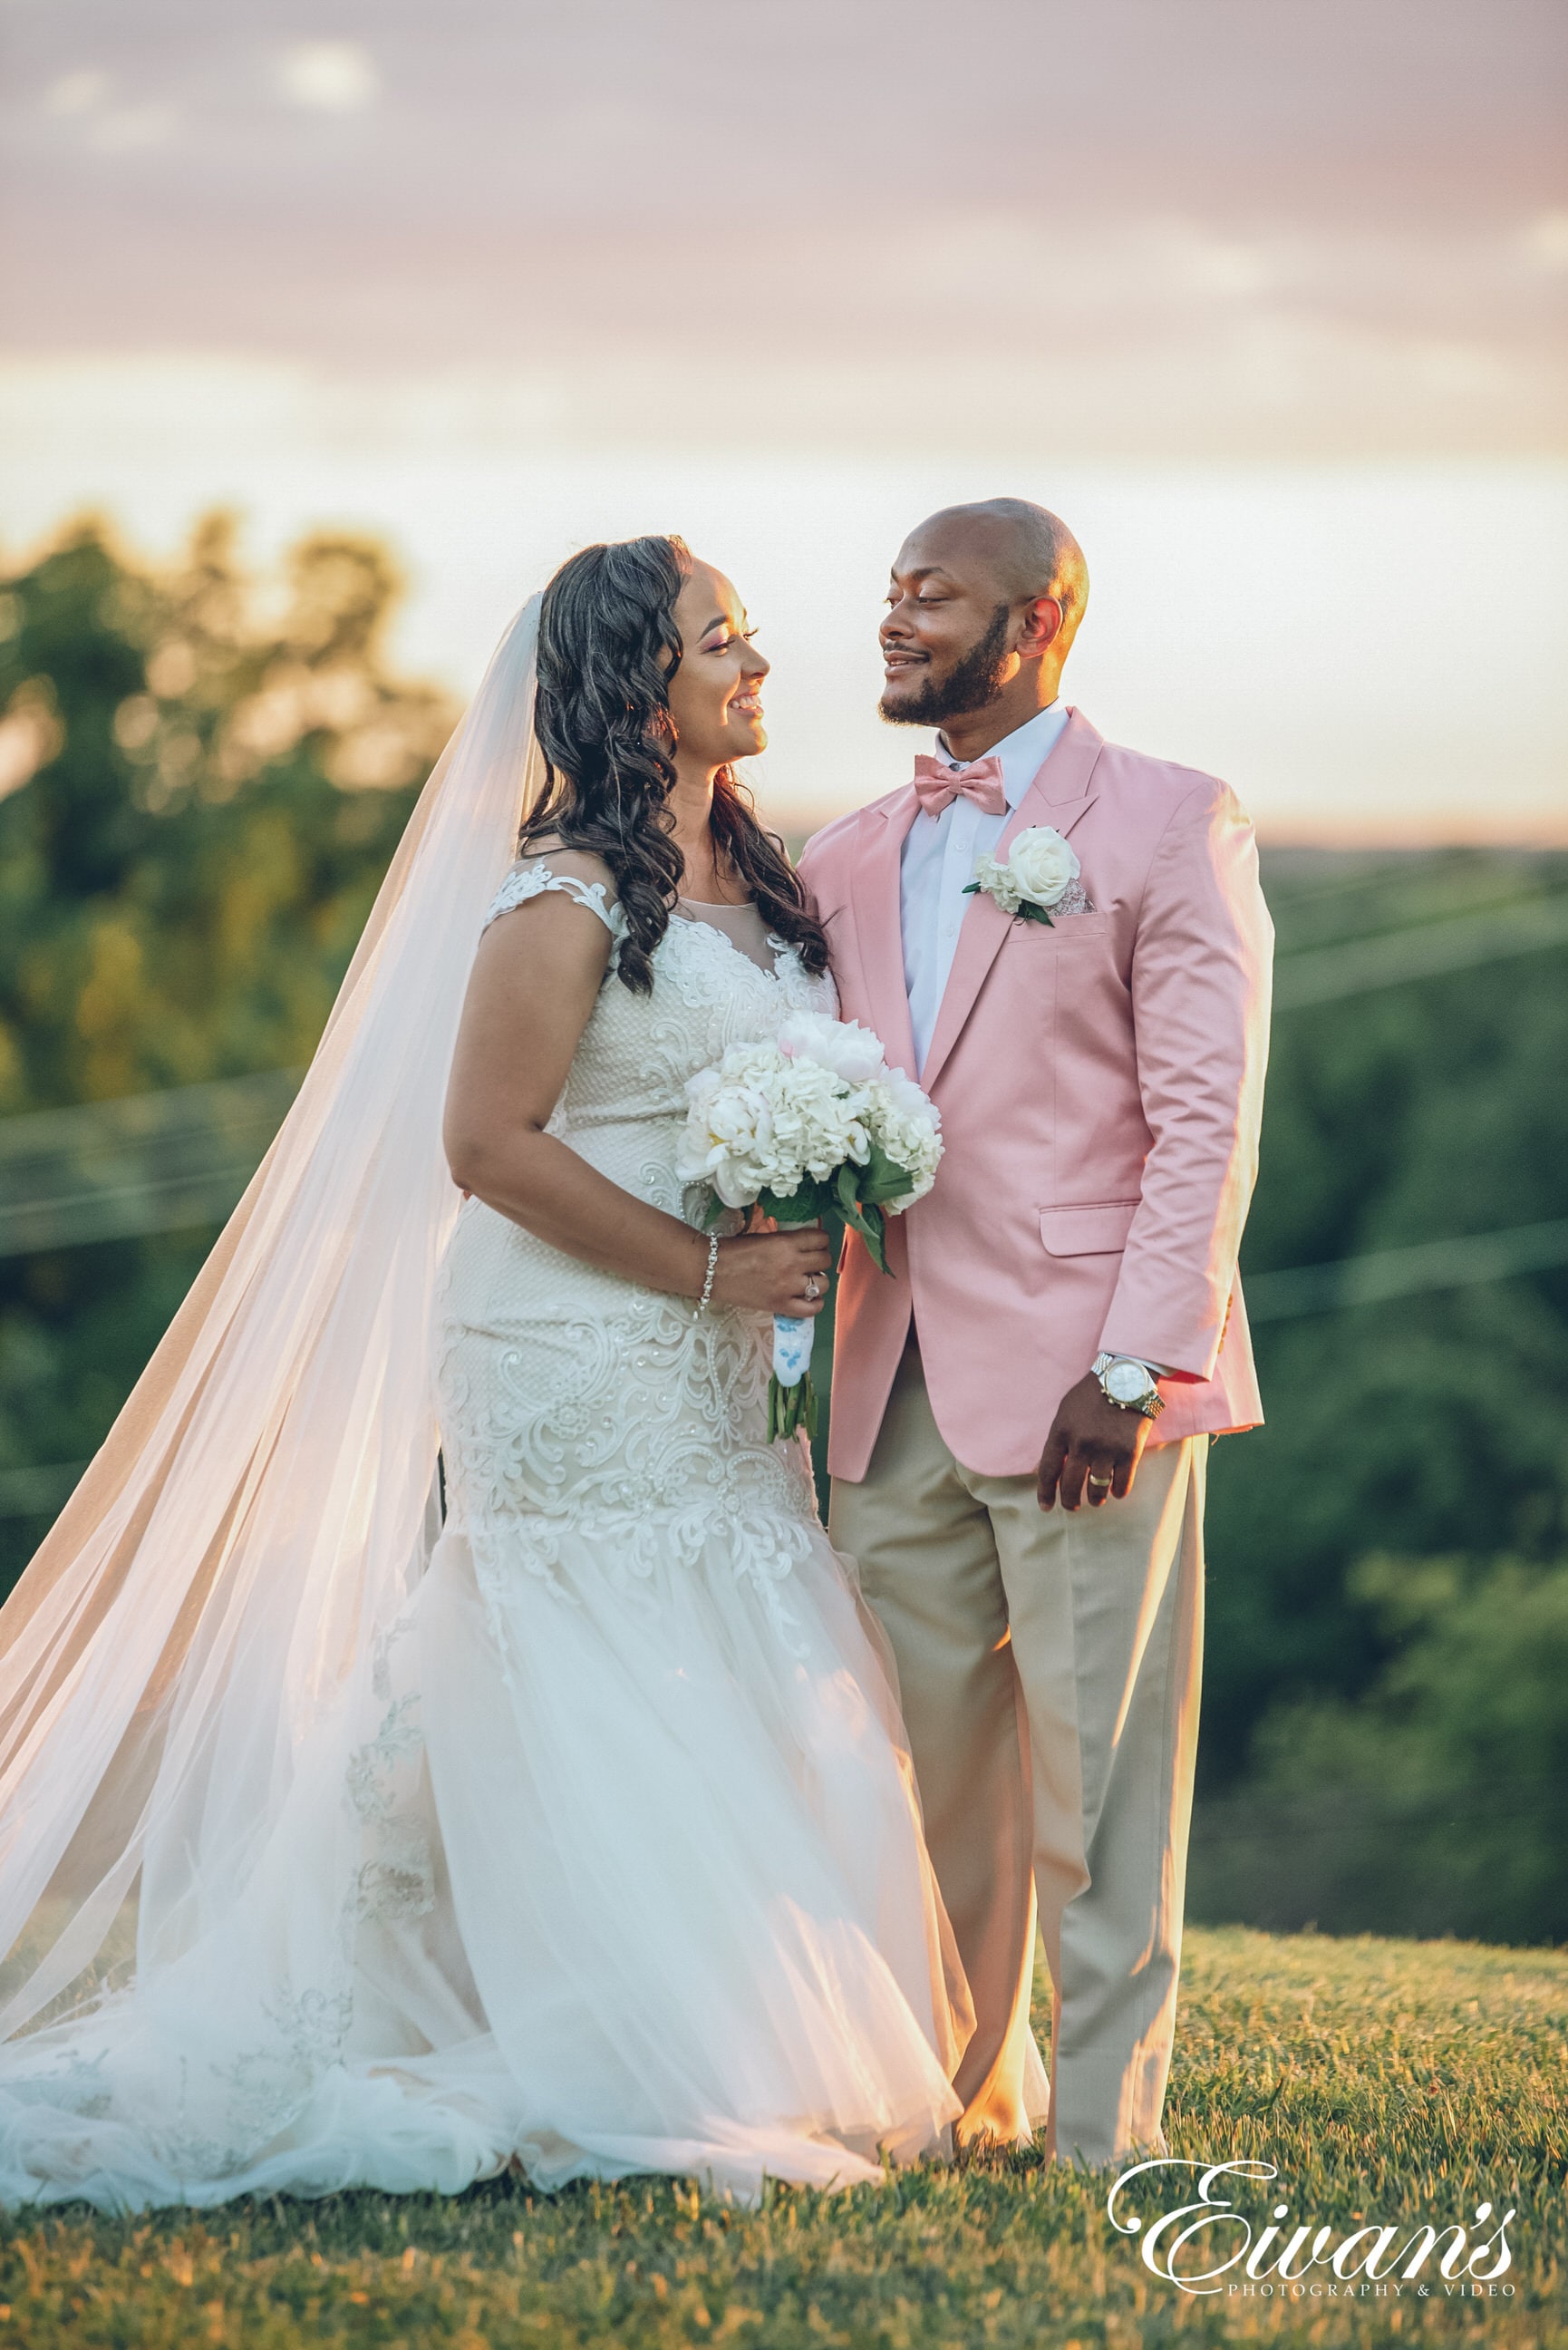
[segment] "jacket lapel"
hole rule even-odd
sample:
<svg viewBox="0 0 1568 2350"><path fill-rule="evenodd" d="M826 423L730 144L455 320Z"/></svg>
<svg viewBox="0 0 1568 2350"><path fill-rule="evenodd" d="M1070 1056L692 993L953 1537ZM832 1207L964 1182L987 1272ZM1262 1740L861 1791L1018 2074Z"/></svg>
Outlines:
<svg viewBox="0 0 1568 2350"><path fill-rule="evenodd" d="M1032 826L1048 824L1066 837L1093 804L1092 775L1104 740L1075 707L1057 742L1009 819L992 854L1002 862L1017 834ZM929 1093L961 1032L1012 920L988 895L980 893L970 899L924 1068L916 1074Z"/></svg>
<svg viewBox="0 0 1568 2350"><path fill-rule="evenodd" d="M917 1076L904 967L900 898L902 845L919 807L912 784L870 814L851 873L850 890L857 941L873 1021L889 1065Z"/></svg>

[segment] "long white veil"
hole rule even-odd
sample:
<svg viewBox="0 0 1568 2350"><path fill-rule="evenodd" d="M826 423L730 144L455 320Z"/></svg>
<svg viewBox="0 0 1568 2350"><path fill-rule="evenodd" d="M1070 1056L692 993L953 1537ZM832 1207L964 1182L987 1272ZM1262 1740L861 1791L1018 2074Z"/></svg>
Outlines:
<svg viewBox="0 0 1568 2350"><path fill-rule="evenodd" d="M459 1203L441 1148L442 1100L466 984L486 905L513 857L519 818L544 779L533 733L537 597L514 620L413 813L302 1089L281 1132L92 1466L0 1616L0 2039L79 2009L188 1948L203 1920L227 1906L267 1847L331 1702L404 1601L430 1551L437 1442L430 1360L434 1275Z"/></svg>

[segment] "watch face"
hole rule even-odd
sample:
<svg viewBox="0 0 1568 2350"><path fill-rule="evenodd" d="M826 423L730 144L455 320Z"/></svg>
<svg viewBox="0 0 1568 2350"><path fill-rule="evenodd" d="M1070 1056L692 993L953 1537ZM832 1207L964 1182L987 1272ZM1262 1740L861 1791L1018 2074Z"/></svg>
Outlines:
<svg viewBox="0 0 1568 2350"><path fill-rule="evenodd" d="M1119 1361L1108 1367L1105 1376L1105 1386L1111 1397L1120 1403L1135 1403L1147 1395L1153 1384L1147 1370L1140 1365L1127 1361Z"/></svg>

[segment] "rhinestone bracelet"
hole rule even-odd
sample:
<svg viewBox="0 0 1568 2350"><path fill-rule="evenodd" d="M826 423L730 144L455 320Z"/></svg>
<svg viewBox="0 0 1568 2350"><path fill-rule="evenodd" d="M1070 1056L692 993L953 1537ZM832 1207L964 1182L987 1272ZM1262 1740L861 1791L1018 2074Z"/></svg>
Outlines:
<svg viewBox="0 0 1568 2350"><path fill-rule="evenodd" d="M709 1236L706 1273L701 1296L693 1313L693 1320L698 1321L711 1302L720 1246L720 1235L715 1232Z"/></svg>

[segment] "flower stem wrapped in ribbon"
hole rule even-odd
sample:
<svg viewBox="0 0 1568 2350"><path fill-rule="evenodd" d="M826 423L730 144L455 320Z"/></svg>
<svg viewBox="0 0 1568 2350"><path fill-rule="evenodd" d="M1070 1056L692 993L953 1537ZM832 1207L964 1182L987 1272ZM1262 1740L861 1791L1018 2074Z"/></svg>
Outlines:
<svg viewBox="0 0 1568 2350"><path fill-rule="evenodd" d="M759 1209L782 1227L822 1223L835 1261L846 1229L858 1233L879 1269L886 1274L885 1218L900 1212L930 1189L942 1149L939 1113L918 1084L888 1066L882 1042L861 1024L804 1012L791 1015L774 1040L732 1046L718 1065L699 1072L687 1083L688 1116L676 1168L682 1182L710 1187L709 1226L727 1209ZM776 1315L769 1406L769 1439L817 1429L817 1398L809 1369L814 1322Z"/></svg>

